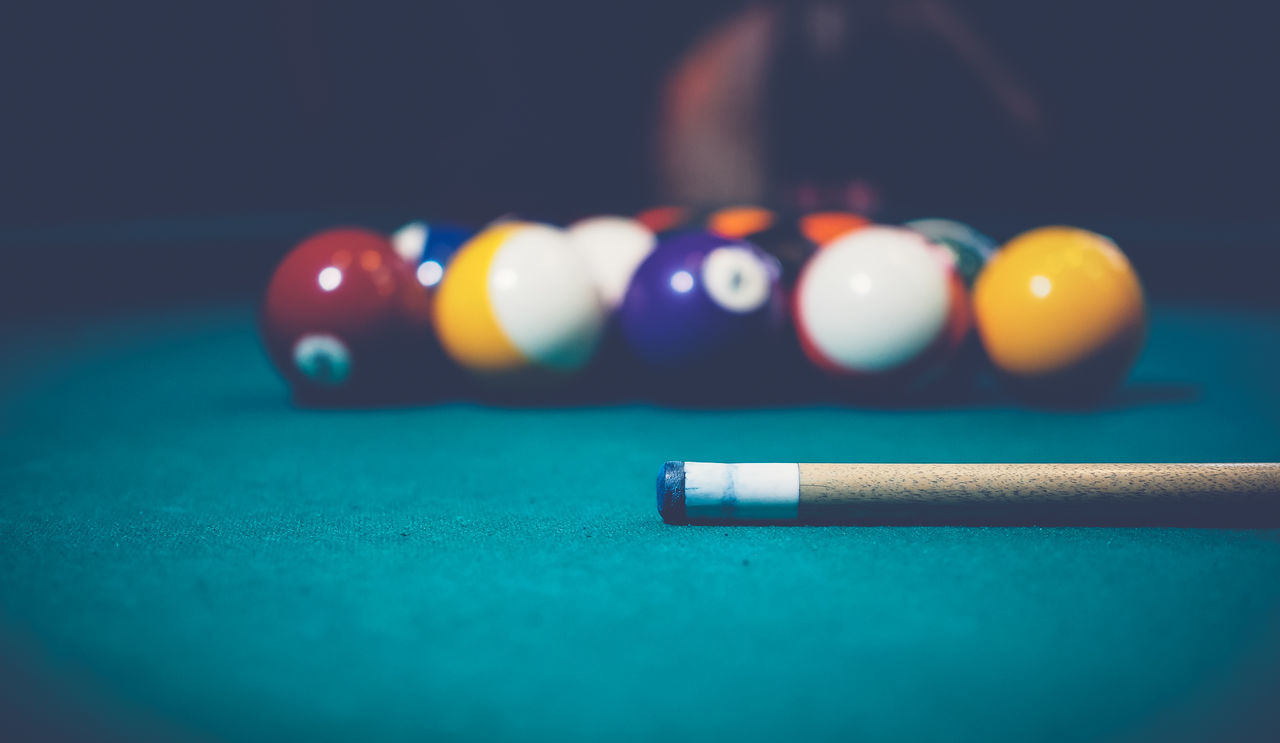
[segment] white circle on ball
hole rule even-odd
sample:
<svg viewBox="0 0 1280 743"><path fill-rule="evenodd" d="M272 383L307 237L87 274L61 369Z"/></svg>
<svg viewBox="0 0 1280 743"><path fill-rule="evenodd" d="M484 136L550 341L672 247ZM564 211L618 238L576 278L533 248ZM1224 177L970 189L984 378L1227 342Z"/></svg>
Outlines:
<svg viewBox="0 0 1280 743"><path fill-rule="evenodd" d="M312 333L301 336L294 344L292 354L294 364L300 373L309 380L323 386L337 386L342 384L350 375L351 359L349 351L344 343L334 335L322 333Z"/></svg>
<svg viewBox="0 0 1280 743"><path fill-rule="evenodd" d="M768 268L752 250L739 246L724 246L712 250L703 260L701 271L704 286L708 294L717 305L730 312L745 313L757 310L766 303L772 291L771 277Z"/></svg>
<svg viewBox="0 0 1280 743"><path fill-rule="evenodd" d="M610 312L621 305L635 271L655 246L656 238L650 230L636 220L618 216L599 216L578 221L567 229L569 240L585 261L602 300Z"/></svg>
<svg viewBox="0 0 1280 743"><path fill-rule="evenodd" d="M489 268L487 290L498 324L515 347L527 358L540 365L565 371L580 368L592 357L604 326L605 313L590 271L563 231L546 225L532 224L515 229L498 249Z"/></svg>
<svg viewBox="0 0 1280 743"><path fill-rule="evenodd" d="M910 230L890 227L867 227L832 241L806 264L797 289L797 320L810 341L825 357L844 368L873 373L893 370L917 358L936 341L945 328L950 310L950 286L948 270L938 259L934 248L928 239Z"/></svg>

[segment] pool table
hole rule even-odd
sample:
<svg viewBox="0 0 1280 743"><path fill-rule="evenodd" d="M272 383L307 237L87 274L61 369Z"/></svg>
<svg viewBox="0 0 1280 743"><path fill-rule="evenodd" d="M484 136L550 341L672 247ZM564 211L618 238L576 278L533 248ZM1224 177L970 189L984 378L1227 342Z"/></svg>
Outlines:
<svg viewBox="0 0 1280 743"><path fill-rule="evenodd" d="M1001 397L936 406L868 407L818 402L704 409L646 403L601 403L562 407L466 402L356 410L295 408L258 346L251 304L208 304L176 310L54 317L6 329L0 337L0 426L0 713L9 729L35 737L185 740L922 740L1027 741L1280 739L1280 534L1277 530L891 527L705 527L664 525L655 510L654 479L662 461L1271 461L1280 457L1280 314L1156 305L1148 345L1127 385L1094 410L1031 409Z"/></svg>

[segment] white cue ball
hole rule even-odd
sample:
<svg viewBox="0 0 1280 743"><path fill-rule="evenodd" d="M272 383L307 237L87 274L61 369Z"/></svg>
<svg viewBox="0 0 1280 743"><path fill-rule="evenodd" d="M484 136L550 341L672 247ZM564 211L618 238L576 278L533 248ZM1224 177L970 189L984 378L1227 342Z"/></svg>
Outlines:
<svg viewBox="0 0 1280 743"><path fill-rule="evenodd" d="M896 227L870 226L834 240L808 260L796 287L795 323L807 356L818 366L830 372L859 375L891 373L925 355L945 331L951 309L951 270L946 253L917 232Z"/></svg>

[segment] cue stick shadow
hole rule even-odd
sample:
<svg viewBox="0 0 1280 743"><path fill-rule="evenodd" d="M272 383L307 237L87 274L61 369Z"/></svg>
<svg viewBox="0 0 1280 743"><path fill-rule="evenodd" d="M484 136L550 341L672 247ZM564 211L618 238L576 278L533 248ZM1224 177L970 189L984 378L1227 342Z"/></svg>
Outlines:
<svg viewBox="0 0 1280 743"><path fill-rule="evenodd" d="M1200 506L1163 508L1157 512L1138 510L1123 510L1103 515L1095 512L1054 509L982 510L966 505L951 509L934 507L931 514L886 512L849 517L811 517L785 521L743 521L704 519L686 523L668 523L667 526L705 528L733 528L878 527L1069 529L1102 529L1107 528L1152 529L1274 530L1280 527L1280 506L1261 511L1256 508L1238 509Z"/></svg>

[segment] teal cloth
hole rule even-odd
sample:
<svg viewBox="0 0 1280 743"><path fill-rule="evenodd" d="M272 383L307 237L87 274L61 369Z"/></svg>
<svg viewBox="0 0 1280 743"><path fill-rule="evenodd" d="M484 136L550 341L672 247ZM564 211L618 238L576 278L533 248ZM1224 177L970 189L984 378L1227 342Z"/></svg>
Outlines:
<svg viewBox="0 0 1280 743"><path fill-rule="evenodd" d="M835 406L699 411L641 405L536 410L465 404L373 411L294 410L258 348L248 309L226 308L57 325L3 334L3 443L0 453L0 616L12 653L29 659L35 676L61 679L133 724L180 736L271 741L474 739L557 740L1180 740L1272 737L1280 727L1280 532L1164 529L670 527L659 522L652 483L661 461L1252 461L1280 459L1280 317L1258 313L1167 309L1155 313L1149 345L1126 390L1100 411L1055 413L1003 403L906 410L862 410Z"/></svg>

